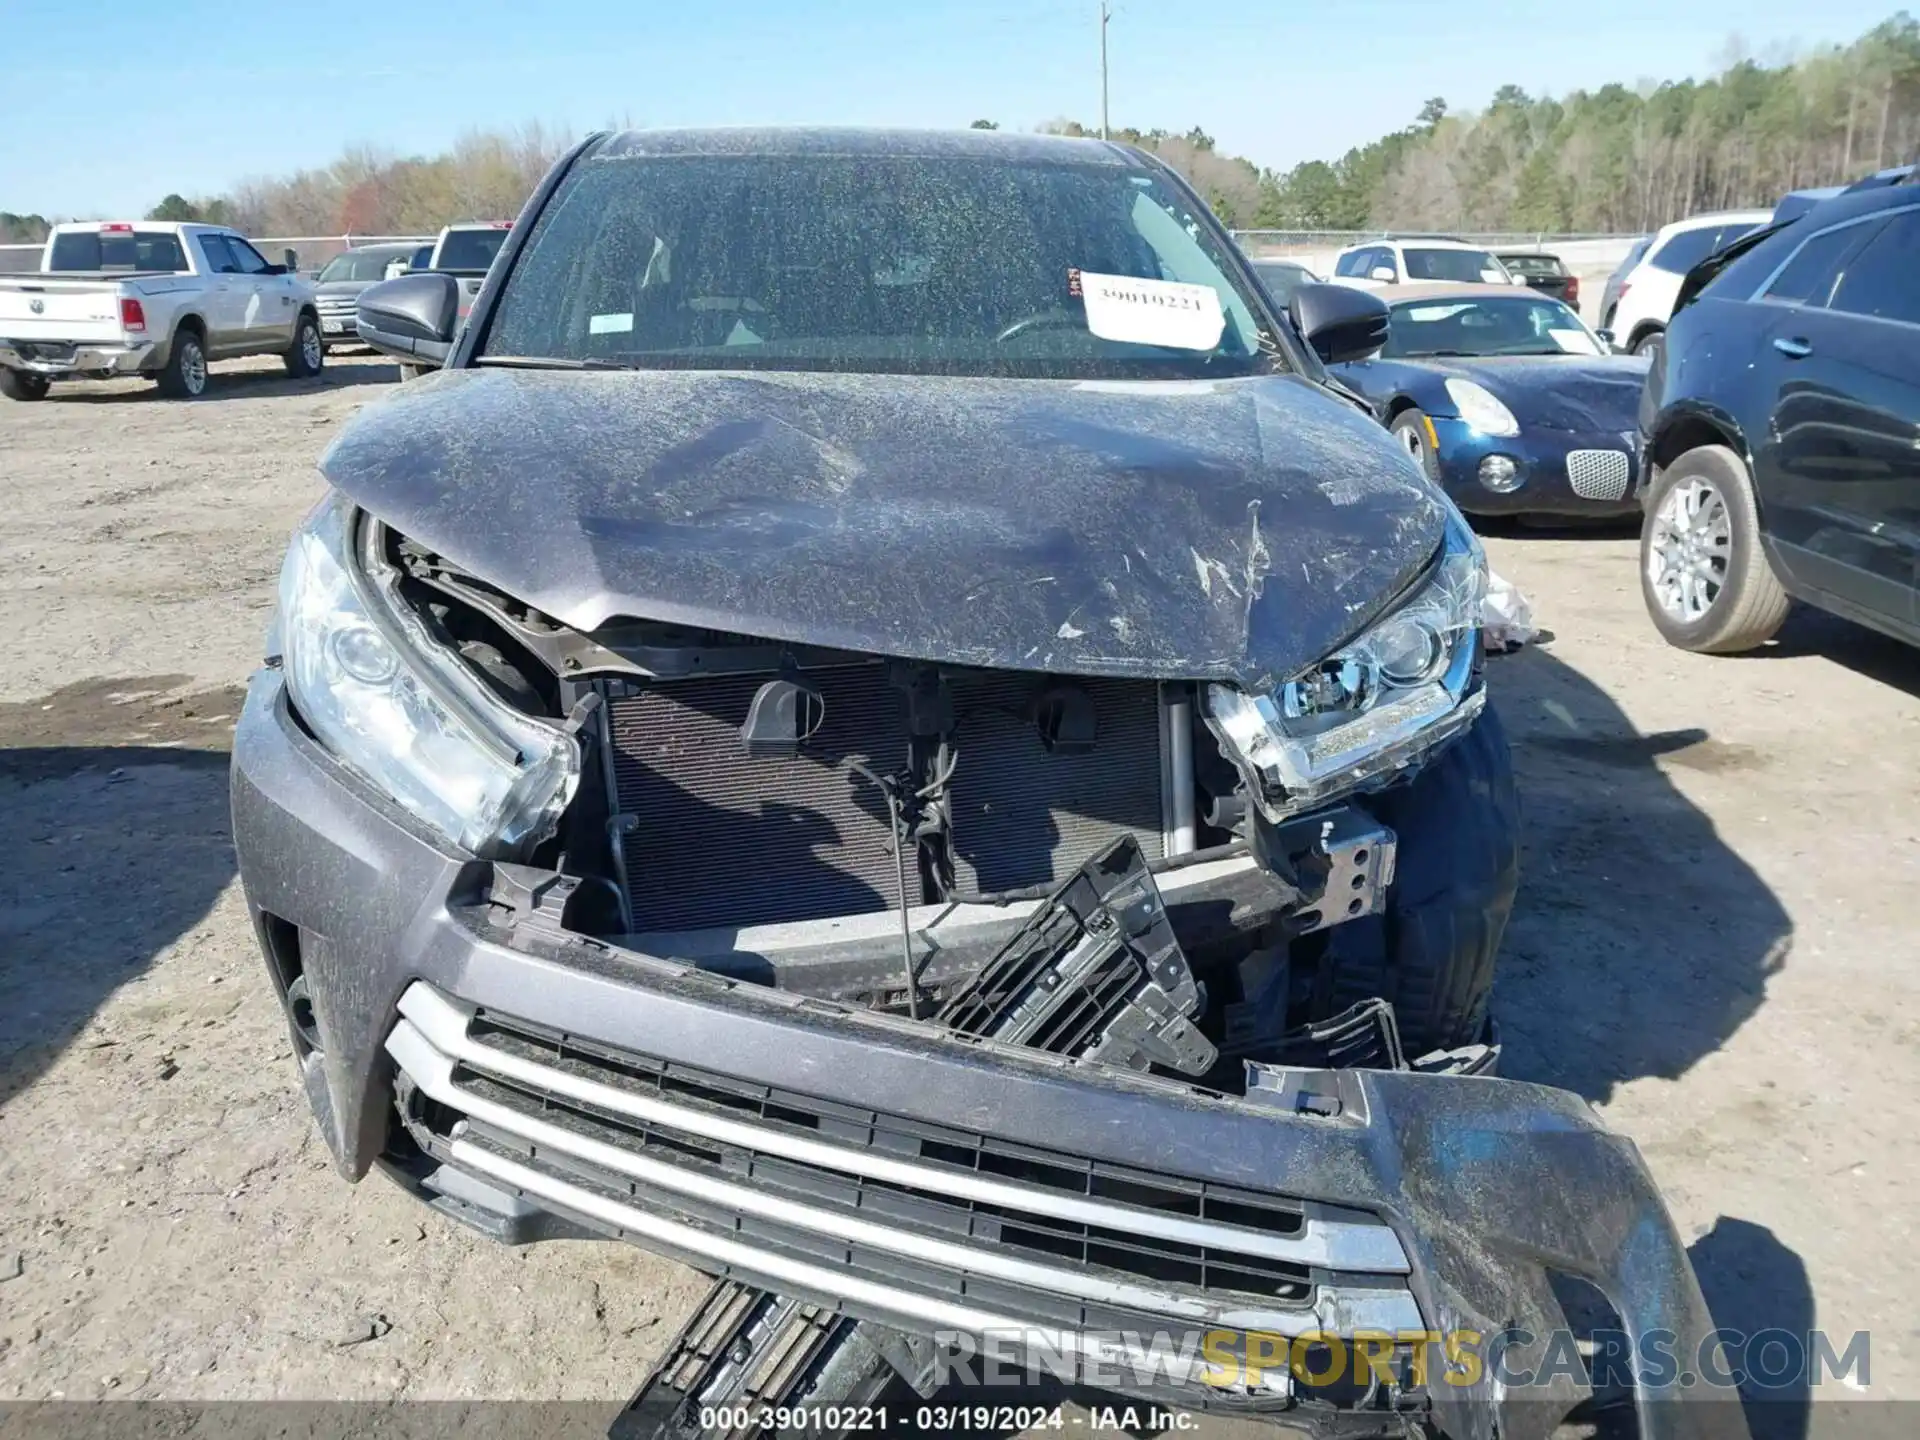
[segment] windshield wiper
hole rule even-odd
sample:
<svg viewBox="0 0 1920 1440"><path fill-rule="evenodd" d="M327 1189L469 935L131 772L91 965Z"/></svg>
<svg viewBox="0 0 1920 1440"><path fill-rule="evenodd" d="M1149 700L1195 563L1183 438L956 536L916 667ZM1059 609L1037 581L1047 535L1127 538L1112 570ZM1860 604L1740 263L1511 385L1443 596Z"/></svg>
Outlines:
<svg viewBox="0 0 1920 1440"><path fill-rule="evenodd" d="M613 370L627 370L639 367L603 357L587 357L583 358L510 355L484 355L475 357L473 363L477 366L489 366L505 368L574 370L600 369Z"/></svg>

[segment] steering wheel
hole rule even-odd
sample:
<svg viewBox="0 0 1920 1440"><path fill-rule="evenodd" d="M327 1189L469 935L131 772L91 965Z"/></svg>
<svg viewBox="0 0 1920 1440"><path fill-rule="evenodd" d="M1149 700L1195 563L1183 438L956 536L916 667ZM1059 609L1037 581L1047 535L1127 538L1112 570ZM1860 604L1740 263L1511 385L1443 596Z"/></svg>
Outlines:
<svg viewBox="0 0 1920 1440"><path fill-rule="evenodd" d="M1070 311L1056 308L1034 313L1012 322L995 337L996 343L1004 343L1017 336L1030 330L1081 325L1081 316Z"/></svg>

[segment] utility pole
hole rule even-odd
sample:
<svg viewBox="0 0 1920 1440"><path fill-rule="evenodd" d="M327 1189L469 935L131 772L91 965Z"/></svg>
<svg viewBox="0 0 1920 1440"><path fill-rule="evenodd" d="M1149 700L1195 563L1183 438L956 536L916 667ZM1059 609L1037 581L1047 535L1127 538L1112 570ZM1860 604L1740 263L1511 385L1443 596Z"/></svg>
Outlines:
<svg viewBox="0 0 1920 1440"><path fill-rule="evenodd" d="M1101 95L1100 131L1102 140L1109 140L1107 34L1111 11L1107 0L1099 0Z"/></svg>

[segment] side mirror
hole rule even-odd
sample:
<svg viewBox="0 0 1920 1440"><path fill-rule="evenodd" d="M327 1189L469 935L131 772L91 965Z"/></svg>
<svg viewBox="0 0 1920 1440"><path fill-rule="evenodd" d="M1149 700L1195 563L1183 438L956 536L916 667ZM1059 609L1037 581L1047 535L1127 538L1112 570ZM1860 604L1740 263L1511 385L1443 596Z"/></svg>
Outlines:
<svg viewBox="0 0 1920 1440"><path fill-rule="evenodd" d="M1611 329L1601 328L1594 332L1597 338L1606 346L1611 353L1620 354L1627 353L1624 347L1619 344L1615 334Z"/></svg>
<svg viewBox="0 0 1920 1440"><path fill-rule="evenodd" d="M1528 280L1524 275L1516 274L1510 275L1510 283L1517 286L1524 286L1529 284Z"/></svg>
<svg viewBox="0 0 1920 1440"><path fill-rule="evenodd" d="M453 276L437 272L422 272L380 282L362 291L357 301L356 330L361 340L380 352L415 364L435 366L445 364L458 321L459 285Z"/></svg>
<svg viewBox="0 0 1920 1440"><path fill-rule="evenodd" d="M1368 359L1383 347L1389 334L1389 307L1377 296L1367 291L1334 284L1316 283L1300 285L1293 293L1287 308L1301 335L1325 363L1331 364Z"/></svg>
<svg viewBox="0 0 1920 1440"><path fill-rule="evenodd" d="M283 266L286 273L293 274L298 273L299 267L298 253L294 248L288 247L283 249Z"/></svg>
<svg viewBox="0 0 1920 1440"><path fill-rule="evenodd" d="M1393 283L1396 279L1396 271L1390 266L1381 265L1372 268L1369 278L1376 281L1387 283Z"/></svg>

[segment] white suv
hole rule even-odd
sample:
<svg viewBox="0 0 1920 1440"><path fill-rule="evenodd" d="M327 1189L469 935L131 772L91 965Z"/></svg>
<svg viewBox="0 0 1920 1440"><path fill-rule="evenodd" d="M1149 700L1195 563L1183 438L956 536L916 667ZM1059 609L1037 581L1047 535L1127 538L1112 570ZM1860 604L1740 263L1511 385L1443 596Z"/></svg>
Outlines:
<svg viewBox="0 0 1920 1440"><path fill-rule="evenodd" d="M1441 237L1388 238L1351 247L1338 255L1331 277L1335 283L1367 289L1403 283L1522 283L1488 249Z"/></svg>
<svg viewBox="0 0 1920 1440"><path fill-rule="evenodd" d="M1698 263L1740 237L1771 221L1771 210L1750 210L1702 214L1669 224L1653 235L1638 263L1622 277L1616 303L1602 323L1615 341L1636 354L1655 354L1663 343L1665 330L1684 276Z"/></svg>

